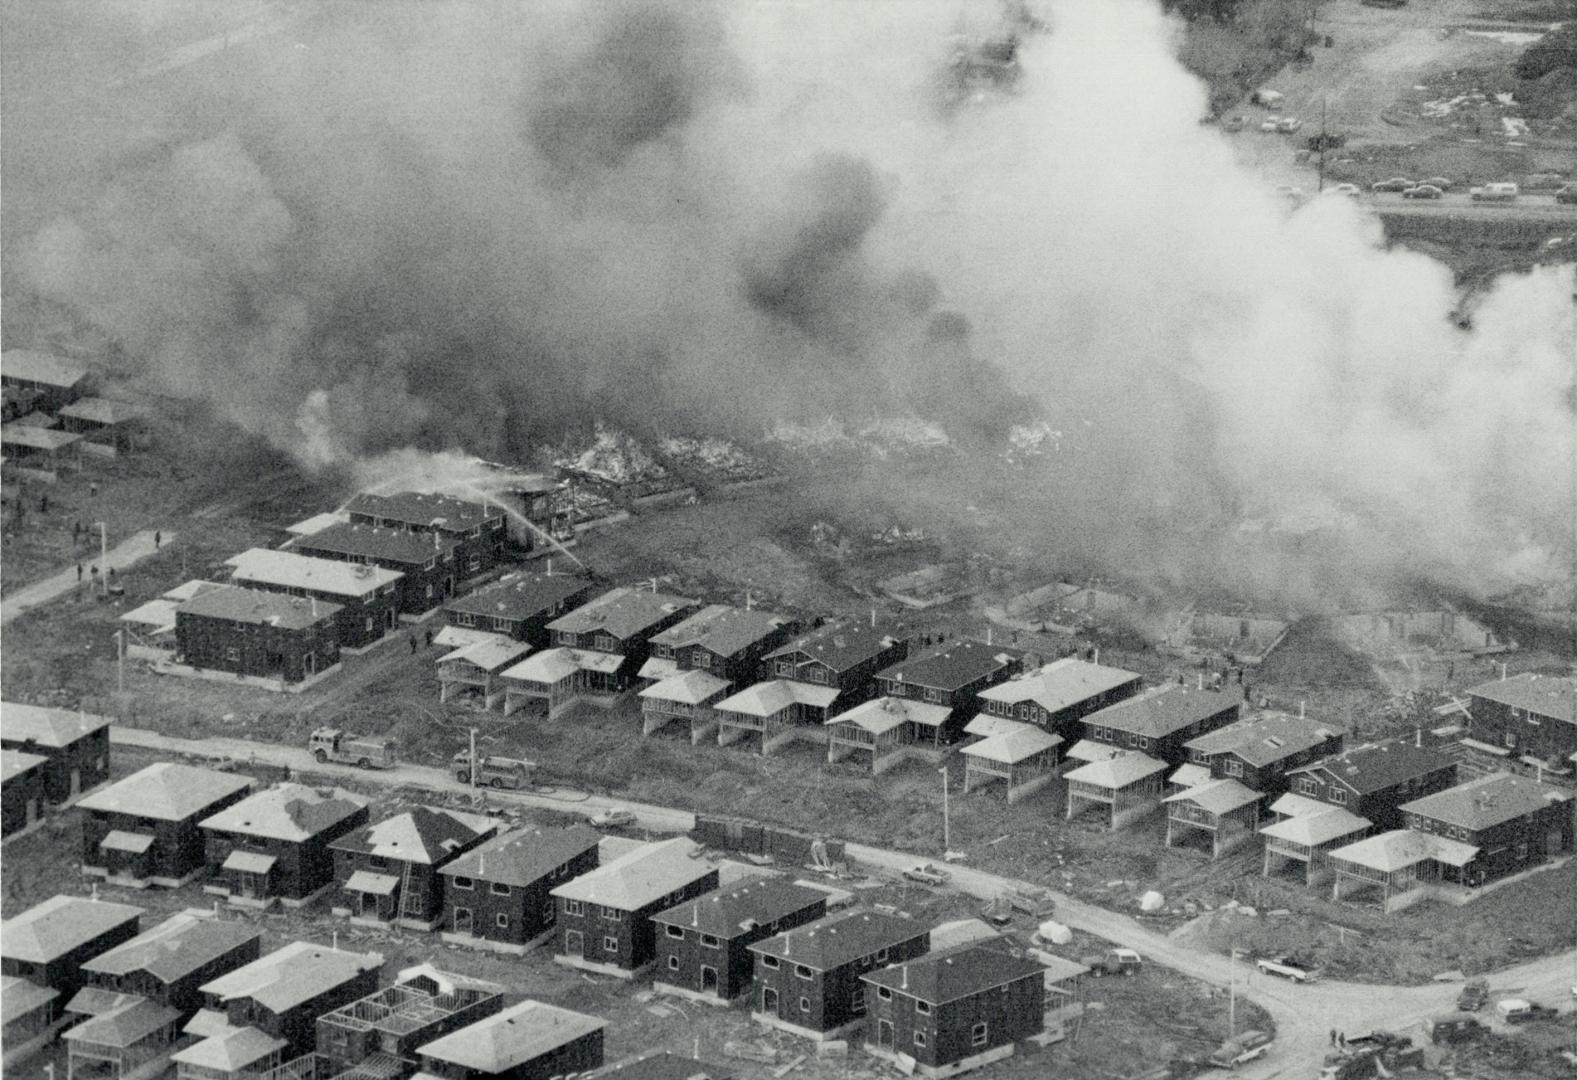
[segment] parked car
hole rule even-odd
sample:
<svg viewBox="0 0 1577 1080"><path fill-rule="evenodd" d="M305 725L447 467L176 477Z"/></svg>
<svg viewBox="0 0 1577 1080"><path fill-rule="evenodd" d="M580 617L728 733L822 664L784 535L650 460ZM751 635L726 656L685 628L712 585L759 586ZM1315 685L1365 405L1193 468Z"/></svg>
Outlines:
<svg viewBox="0 0 1577 1080"><path fill-rule="evenodd" d="M1470 1013L1480 1011L1488 1001L1489 991L1487 979L1480 977L1469 980L1465 983L1457 998L1456 1006L1459 1011Z"/></svg>
<svg viewBox="0 0 1577 1080"><path fill-rule="evenodd" d="M1277 129L1280 133L1289 134L1296 133L1303 125L1303 121L1295 117L1284 117L1278 122Z"/></svg>
<svg viewBox="0 0 1577 1080"><path fill-rule="evenodd" d="M1280 118L1275 116L1268 116L1260 125L1260 132L1273 133L1279 131Z"/></svg>
<svg viewBox="0 0 1577 1080"><path fill-rule="evenodd" d="M1401 177L1394 177L1383 181L1376 182L1371 185L1371 190L1375 192L1402 192L1416 185L1413 180Z"/></svg>
<svg viewBox="0 0 1577 1080"><path fill-rule="evenodd" d="M1425 1030L1434 1045L1451 1044L1473 1040L1485 1031L1484 1025L1476 1018L1468 1014L1460 1012L1433 1018L1426 1023Z"/></svg>
<svg viewBox="0 0 1577 1080"><path fill-rule="evenodd" d="M943 885L950 877L949 872L931 863L921 863L907 868L903 872L903 877L930 885Z"/></svg>
<svg viewBox="0 0 1577 1080"><path fill-rule="evenodd" d="M1361 197L1361 191L1356 184L1348 183L1339 183L1326 188L1320 193L1325 196L1344 196L1355 199Z"/></svg>
<svg viewBox="0 0 1577 1080"><path fill-rule="evenodd" d="M1443 197L1443 190L1431 184L1419 184L1401 191L1404 199L1439 199Z"/></svg>
<svg viewBox="0 0 1577 1080"><path fill-rule="evenodd" d="M1421 183L1437 187L1443 190L1449 190L1452 186L1452 181L1447 178L1439 176L1424 179Z"/></svg>
<svg viewBox="0 0 1577 1080"><path fill-rule="evenodd" d="M1092 955L1081 958L1080 963L1090 969L1090 973L1095 976L1136 974L1142 965L1142 958L1135 950L1124 948L1114 948L1101 955Z"/></svg>
<svg viewBox="0 0 1577 1080"><path fill-rule="evenodd" d="M1577 183L1568 183L1559 188L1553 195L1557 203L1564 204L1577 205Z"/></svg>
<svg viewBox="0 0 1577 1080"><path fill-rule="evenodd" d="M1220 1047L1211 1053L1206 1060L1211 1065L1223 1068L1234 1069L1239 1065L1260 1057L1268 1050L1273 1041L1270 1035L1258 1030L1248 1030L1223 1042Z"/></svg>
<svg viewBox="0 0 1577 1080"><path fill-rule="evenodd" d="M1263 974L1277 975L1299 983L1315 982L1319 976L1317 968L1311 961L1295 956L1279 956L1267 958L1259 958L1254 965Z"/></svg>
<svg viewBox="0 0 1577 1080"><path fill-rule="evenodd" d="M1496 1005L1496 1013L1508 1024L1520 1024L1536 1019L1556 1015L1556 1009L1532 1003L1524 999L1509 998L1500 1000Z"/></svg>
<svg viewBox="0 0 1577 1080"><path fill-rule="evenodd" d="M1497 182L1470 189L1470 199L1475 202L1508 203L1515 201L1519 193L1518 185L1510 182Z"/></svg>
<svg viewBox="0 0 1577 1080"><path fill-rule="evenodd" d="M1232 132L1239 132L1243 130L1246 124L1246 118L1240 115L1230 117L1222 122L1223 131Z"/></svg>
<svg viewBox="0 0 1577 1080"><path fill-rule="evenodd" d="M1251 103L1265 107L1272 108L1279 106L1285 96L1280 92L1263 88L1254 91L1251 97Z"/></svg>
<svg viewBox="0 0 1577 1080"><path fill-rule="evenodd" d="M601 828L625 827L634 825L637 821L634 813L628 810L613 808L608 808L598 812L590 817L590 822L593 826Z"/></svg>

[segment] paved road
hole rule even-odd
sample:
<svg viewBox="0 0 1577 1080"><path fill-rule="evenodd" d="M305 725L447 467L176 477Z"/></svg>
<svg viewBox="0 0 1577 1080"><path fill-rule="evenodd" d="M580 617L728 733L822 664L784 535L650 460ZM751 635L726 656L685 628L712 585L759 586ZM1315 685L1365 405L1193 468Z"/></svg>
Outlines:
<svg viewBox="0 0 1577 1080"><path fill-rule="evenodd" d="M47 577L6 595L0 605L0 625L8 623L25 612L54 600L70 592L77 587L76 565L74 564ZM82 560L84 567L93 564L99 565L102 573L111 567L120 572L156 552L155 531L144 529L108 551L107 567L100 559L96 545ZM166 545L173 541L177 534L165 531L161 542ZM84 571L83 588L87 588L92 579Z"/></svg>
<svg viewBox="0 0 1577 1080"><path fill-rule="evenodd" d="M1370 193L1361 197L1363 202L1382 214L1395 215L1461 217L1490 220L1534 220L1577 225L1577 204L1560 204L1550 195L1522 195L1512 203L1493 203L1473 202L1467 194L1448 194L1437 200L1407 199L1396 193Z"/></svg>
<svg viewBox="0 0 1577 1080"><path fill-rule="evenodd" d="M1147 928L1130 917L1054 892L1059 922L1139 951L1147 960L1223 988L1236 984L1239 996L1263 1006L1277 1023L1277 1043L1267 1058L1244 1067L1238 1074L1250 1080L1311 1077L1319 1070L1331 1028L1355 1034L1379 1027L1402 1031L1435 1014L1451 1011L1458 988L1452 984L1405 987L1328 981L1301 986L1257 973L1247 964L1195 948ZM243 758L308 772L392 786L412 785L447 792L467 791L447 770L410 764L376 772L316 762L306 750L235 739L186 740L117 725L110 730L118 744L175 753ZM488 792L493 801L591 814L610 807L631 810L642 827L661 832L687 832L695 826L690 812L566 790L534 793ZM1577 979L1577 949L1502 970L1491 978L1491 998L1512 994L1549 1005L1571 1006L1570 988ZM956 864L952 866L950 886L980 898L991 898L1020 882ZM917 862L915 855L851 843L845 849L850 860L878 869L900 870Z"/></svg>

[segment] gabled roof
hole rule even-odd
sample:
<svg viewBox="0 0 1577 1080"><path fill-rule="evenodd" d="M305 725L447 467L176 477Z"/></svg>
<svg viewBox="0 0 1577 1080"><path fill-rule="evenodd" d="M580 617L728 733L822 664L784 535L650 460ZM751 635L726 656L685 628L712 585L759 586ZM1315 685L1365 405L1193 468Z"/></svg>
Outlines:
<svg viewBox="0 0 1577 1080"><path fill-rule="evenodd" d="M397 521L420 528L436 527L448 531L466 531L490 520L503 517L505 512L497 506L482 502L473 502L439 494L405 492L394 494L361 493L352 498L345 508L346 512Z"/></svg>
<svg viewBox="0 0 1577 1080"><path fill-rule="evenodd" d="M1087 762L1106 761L1125 751L1117 747L1090 739L1086 738L1077 740L1065 755L1068 759Z"/></svg>
<svg viewBox="0 0 1577 1080"><path fill-rule="evenodd" d="M247 998L276 1015L315 998L355 978L364 972L382 967L384 957L375 953L356 953L296 940L201 987L202 992L223 1001Z"/></svg>
<svg viewBox="0 0 1577 1080"><path fill-rule="evenodd" d="M1133 672L1088 662L1072 657L1065 657L980 692L981 699L1005 703L1032 701L1053 714L1118 688L1140 680L1141 676Z"/></svg>
<svg viewBox="0 0 1577 1080"><path fill-rule="evenodd" d="M233 569L233 579L237 584L257 583L322 592L350 599L362 599L403 578L400 572L373 565L313 557L280 550L253 548L225 560Z"/></svg>
<svg viewBox="0 0 1577 1080"><path fill-rule="evenodd" d="M1376 744L1367 744L1290 771L1288 775L1323 772L1360 795L1385 790L1415 778L1419 778L1454 765L1452 759L1434 751L1421 748L1402 740Z"/></svg>
<svg viewBox="0 0 1577 1080"><path fill-rule="evenodd" d="M1477 847L1435 835L1400 829L1378 834L1334 850L1330 854L1331 858L1360 865L1382 872L1393 872L1427 860L1432 860L1459 867L1466 865L1480 851Z"/></svg>
<svg viewBox="0 0 1577 1080"><path fill-rule="evenodd" d="M876 734L885 732L905 723L914 723L929 727L939 727L952 713L946 705L924 703L909 699L884 696L870 700L824 721L826 725L849 723Z"/></svg>
<svg viewBox="0 0 1577 1080"><path fill-rule="evenodd" d="M80 711L54 708L5 701L0 707L0 737L5 743L30 742L42 747L63 748L111 724L114 719Z"/></svg>
<svg viewBox="0 0 1577 1080"><path fill-rule="evenodd" d="M12 976L0 976L0 1022L7 1025L27 1014L46 1005L60 996L58 990L37 985L25 979Z"/></svg>
<svg viewBox="0 0 1577 1080"><path fill-rule="evenodd" d="M666 678L639 692L639 697L693 704L701 704L730 687L730 682L712 675L704 670L692 669Z"/></svg>
<svg viewBox="0 0 1577 1080"><path fill-rule="evenodd" d="M766 659L771 660L801 655L804 661L819 662L837 673L849 670L879 655L899 642L900 638L885 627L873 627L859 623L844 624L830 623L802 635L785 645L767 654Z"/></svg>
<svg viewBox="0 0 1577 1080"><path fill-rule="evenodd" d="M653 636L651 642L677 648L700 647L722 657L730 657L777 632L791 621L788 617L760 609L739 609L727 605L711 604L675 625Z"/></svg>
<svg viewBox="0 0 1577 1080"><path fill-rule="evenodd" d="M666 1051L659 1051L610 1065L590 1075L598 1080L733 1080L736 1074L731 1067L716 1064Z"/></svg>
<svg viewBox="0 0 1577 1080"><path fill-rule="evenodd" d="M1529 778L1506 773L1487 775L1404 804L1399 808L1404 812L1418 814L1440 822L1476 832L1535 813L1555 802L1571 802L1572 795Z"/></svg>
<svg viewBox="0 0 1577 1080"><path fill-rule="evenodd" d="M930 934L928 929L915 921L877 911L855 908L838 912L749 946L750 951L791 961L821 971L829 971L877 952Z"/></svg>
<svg viewBox="0 0 1577 1080"><path fill-rule="evenodd" d="M444 608L449 611L521 621L543 614L591 587L587 578L567 574L518 573L506 576L493 585L449 602Z"/></svg>
<svg viewBox="0 0 1577 1080"><path fill-rule="evenodd" d="M46 764L49 759L40 755L26 753L21 751L7 749L0 752L0 783L8 783L17 777Z"/></svg>
<svg viewBox="0 0 1577 1080"><path fill-rule="evenodd" d="M1091 762L1070 771L1064 777L1070 782L1081 782L1120 790L1147 777L1166 770L1167 764L1137 751L1122 751L1105 760Z"/></svg>
<svg viewBox="0 0 1577 1080"><path fill-rule="evenodd" d="M1043 977L1044 966L1007 943L999 941L980 941L926 954L861 976L863 981L933 1005L939 1005L972 997L1021 980Z"/></svg>
<svg viewBox="0 0 1577 1080"><path fill-rule="evenodd" d="M696 849L694 842L684 837L677 837L670 840L644 845L550 891L553 896L634 912L715 872L715 868L706 861L690 857Z"/></svg>
<svg viewBox="0 0 1577 1080"><path fill-rule="evenodd" d="M67 1042L84 1043L126 1049L178 1021L183 1014L178 1010L141 997L133 997L120 1006L91 1017L66 1031L62 1037Z"/></svg>
<svg viewBox="0 0 1577 1080"><path fill-rule="evenodd" d="M458 541L444 537L441 533L416 533L405 530L350 523L338 523L303 537L293 544L292 550L310 555L320 552L387 560L418 566L430 560L451 554L458 545Z"/></svg>
<svg viewBox="0 0 1577 1080"><path fill-rule="evenodd" d="M458 847L466 847L479 837L495 833L499 823L490 817L445 809L418 806L413 810L379 821L340 838L331 845L332 850L363 853L407 863L431 865L444 860Z"/></svg>
<svg viewBox="0 0 1577 1080"><path fill-rule="evenodd" d="M286 782L256 793L200 822L202 828L212 830L293 842L304 841L319 834L361 811L368 804L366 799L342 789L330 788L324 789Z"/></svg>
<svg viewBox="0 0 1577 1080"><path fill-rule="evenodd" d="M81 968L86 971L119 976L141 971L168 985L261 937L261 932L247 923L179 913L132 939L84 963Z"/></svg>
<svg viewBox="0 0 1577 1080"><path fill-rule="evenodd" d="M1500 703L1529 711L1537 715L1570 724L1577 724L1577 677L1524 673L1513 677L1489 682L1471 688L1468 692L1471 696Z"/></svg>
<svg viewBox="0 0 1577 1080"><path fill-rule="evenodd" d="M1151 738L1161 738L1182 730L1197 722L1216 715L1227 709L1238 709L1242 699L1225 691L1198 689L1184 685L1170 684L1149 689L1134 697L1107 707L1082 718L1084 725L1111 728Z"/></svg>
<svg viewBox="0 0 1577 1080"><path fill-rule="evenodd" d="M287 1046L287 1042L253 1027L236 1027L227 1025L224 1029L172 1054L170 1059L178 1064L188 1065L221 1073L238 1073Z"/></svg>
<svg viewBox="0 0 1577 1080"><path fill-rule="evenodd" d="M964 746L961 751L965 755L1006 764L1013 764L1028 759L1052 749L1064 741L1060 736L1048 732L1034 725L1016 723L1014 728L989 735L978 742Z"/></svg>
<svg viewBox="0 0 1577 1080"><path fill-rule="evenodd" d="M38 350L20 349L9 349L0 354L0 373L9 378L66 388L73 387L88 375L87 369L73 362L58 356Z"/></svg>
<svg viewBox="0 0 1577 1080"><path fill-rule="evenodd" d="M1173 772L1167 782L1185 787L1197 787L1211 781L1211 771L1204 766L1193 763L1186 763Z"/></svg>
<svg viewBox="0 0 1577 1080"><path fill-rule="evenodd" d="M1319 745L1340 732L1337 727L1311 719L1278 712L1264 712L1204 734L1184 744L1188 750L1208 755L1233 754L1254 768L1263 767Z"/></svg>
<svg viewBox="0 0 1577 1080"><path fill-rule="evenodd" d="M1183 790L1167 797L1162 801L1169 803L1185 802L1196 806L1205 812L1218 815L1230 812L1261 800L1264 796L1231 779L1218 779Z"/></svg>
<svg viewBox="0 0 1577 1080"><path fill-rule="evenodd" d="M547 625L550 630L579 634L603 631L621 641L641 633L678 613L693 607L696 602L686 598L627 587L620 587L609 591Z"/></svg>
<svg viewBox="0 0 1577 1080"><path fill-rule="evenodd" d="M92 941L128 923L135 924L144 913L144 909L129 905L63 895L58 895L0 923L0 956L27 963L49 963Z"/></svg>
<svg viewBox="0 0 1577 1080"><path fill-rule="evenodd" d="M488 673L496 673L513 664L532 651L531 644L493 634L489 639L465 644L440 657L438 663L464 661Z"/></svg>
<svg viewBox="0 0 1577 1080"><path fill-rule="evenodd" d="M526 1000L483 1020L419 1047L418 1054L487 1075L502 1074L575 1040L605 1028L606 1020L533 1000Z"/></svg>
<svg viewBox="0 0 1577 1080"><path fill-rule="evenodd" d="M491 883L524 886L537 882L561 866L598 847L601 836L597 831L582 823L565 828L537 828L513 831L497 836L446 864L439 872L444 875L468 877Z"/></svg>
<svg viewBox="0 0 1577 1080"><path fill-rule="evenodd" d="M839 688L779 679L753 685L716 703L715 709L759 717L774 715L797 703L826 709L840 694Z"/></svg>
<svg viewBox="0 0 1577 1080"><path fill-rule="evenodd" d="M625 659L618 653L607 653L564 647L556 647L539 652L503 670L500 674L503 678L537 683L554 684L583 670L611 673L618 671Z"/></svg>
<svg viewBox="0 0 1577 1080"><path fill-rule="evenodd" d="M106 788L86 796L78 804L82 809L125 814L144 819L180 821L203 812L222 800L250 788L252 778L243 774L225 772L170 762L156 762Z"/></svg>
<svg viewBox="0 0 1577 1080"><path fill-rule="evenodd" d="M1020 662L1024 654L1021 650L991 645L971 639L961 639L944 643L910 657L879 672L876 677L949 692L955 691Z"/></svg>
<svg viewBox="0 0 1577 1080"><path fill-rule="evenodd" d="M1371 821L1336 807L1328 807L1326 813L1298 815L1263 827L1259 830L1263 836L1280 839L1310 847L1319 847L1336 840L1366 831L1371 825Z"/></svg>
<svg viewBox="0 0 1577 1080"><path fill-rule="evenodd" d="M342 605L264 590L227 585L222 585L181 603L176 609L176 615L217 618L252 624L263 624L290 629L303 629L333 621Z"/></svg>
<svg viewBox="0 0 1577 1080"><path fill-rule="evenodd" d="M779 878L753 878L742 883L715 890L675 906L652 917L654 922L688 928L727 940L825 901L827 893Z"/></svg>

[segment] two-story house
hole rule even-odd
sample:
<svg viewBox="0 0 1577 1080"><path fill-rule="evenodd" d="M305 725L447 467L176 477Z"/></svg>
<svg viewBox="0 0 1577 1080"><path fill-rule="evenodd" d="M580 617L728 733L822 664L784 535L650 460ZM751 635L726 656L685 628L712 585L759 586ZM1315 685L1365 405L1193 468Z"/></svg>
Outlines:
<svg viewBox="0 0 1577 1080"><path fill-rule="evenodd" d="M447 863L490 839L498 830L498 821L484 815L420 806L410 811L355 830L330 843L339 894L333 912L367 924L397 923L411 928L429 930L439 922L445 892L439 872Z"/></svg>
<svg viewBox="0 0 1577 1080"><path fill-rule="evenodd" d="M197 877L206 869L204 839L198 823L245 798L253 781L248 776L168 762L157 762L78 801L82 817L82 873L133 887L161 886L173 889Z"/></svg>
<svg viewBox="0 0 1577 1080"><path fill-rule="evenodd" d="M1577 677L1525 673L1475 686L1468 693L1471 705L1470 732L1475 740L1510 752L1516 759L1550 768L1567 769L1577 760Z"/></svg>
<svg viewBox="0 0 1577 1080"><path fill-rule="evenodd" d="M961 638L926 650L880 670L876 677L878 695L946 707L949 713L931 732L933 745L951 744L962 734L964 726L982 708L981 693L1004 682L1022 669L1023 651Z"/></svg>
<svg viewBox="0 0 1577 1080"><path fill-rule="evenodd" d="M334 669L340 662L340 605L266 590L229 585L220 585L198 592L178 604L173 610L175 647L173 659L197 671L225 672L239 677L265 680L279 688L312 679Z"/></svg>
<svg viewBox="0 0 1577 1080"><path fill-rule="evenodd" d="M489 571L504 558L507 538L507 518L503 509L490 503L464 500L445 495L405 492L389 494L361 493L347 504L346 511L352 524L407 531L437 538L440 545L455 545L459 580Z"/></svg>
<svg viewBox="0 0 1577 1080"><path fill-rule="evenodd" d="M656 957L656 928L652 917L669 908L718 887L718 869L695 856L695 843L680 837L635 848L591 871L551 889L551 895L559 902L557 962L630 979Z"/></svg>
<svg viewBox="0 0 1577 1080"><path fill-rule="evenodd" d="M445 615L449 625L501 634L541 649L551 644L548 624L587 601L596 587L588 577L561 573L521 573L505 575L497 583L445 604Z"/></svg>
<svg viewBox="0 0 1577 1080"><path fill-rule="evenodd" d="M289 907L302 906L329 889L335 880L331 843L368 823L366 799L341 789L309 787L298 783L283 783L257 793L199 822L206 839L206 858L213 871L213 880L204 887L207 892L228 897L236 906L266 907L277 901Z"/></svg>
<svg viewBox="0 0 1577 1080"><path fill-rule="evenodd" d="M583 1075L603 1064L606 1020L533 1000L527 1000L418 1048L421 1075L443 1080L544 1080Z"/></svg>
<svg viewBox="0 0 1577 1080"><path fill-rule="evenodd" d="M1083 735L1078 722L1088 715L1138 694L1142 687L1142 677L1132 672L1071 657L1064 657L990 687L980 693L982 711L989 716L1035 724L1071 743Z"/></svg>
<svg viewBox="0 0 1577 1080"><path fill-rule="evenodd" d="M307 600L314 601L338 606L332 617L341 652L362 653L398 627L402 574L370 564L318 558L281 550L253 548L225 560L232 569L231 583L246 589L278 593ZM194 597L186 607L208 603L209 593Z"/></svg>
<svg viewBox="0 0 1577 1080"><path fill-rule="evenodd" d="M1287 791L1289 771L1341 752L1345 732L1331 724L1280 712L1261 712L1190 740L1185 745L1189 764L1201 768L1196 779L1232 779L1272 800Z"/></svg>
<svg viewBox="0 0 1577 1080"><path fill-rule="evenodd" d="M711 891L658 914L652 918L657 927L655 989L703 1000L727 1002L750 990L755 962L749 945L825 916L827 893L777 878L757 878Z"/></svg>
<svg viewBox="0 0 1577 1080"><path fill-rule="evenodd" d="M5 749L0 751L0 802L3 806L3 823L0 827L0 836L8 838L31 828L42 820L45 797L45 767L49 762L44 756Z"/></svg>
<svg viewBox="0 0 1577 1080"><path fill-rule="evenodd" d="M868 1004L862 976L882 967L918 957L930 950L930 931L915 921L895 915L857 908L844 910L749 946L755 957L753 1016L758 1022L819 1041L836 1040L859 1030L866 1020Z"/></svg>
<svg viewBox="0 0 1577 1080"><path fill-rule="evenodd" d="M0 728L0 747L43 757L47 762L42 766L44 800L51 804L61 805L102 784L109 779L111 718L78 711L7 702L0 706L5 722Z"/></svg>
<svg viewBox="0 0 1577 1080"><path fill-rule="evenodd" d="M1403 804L1400 808L1407 829L1444 837L1472 846L1477 851L1465 865L1443 867L1443 880L1474 886L1532 868L1573 849L1574 823L1571 793L1528 777L1496 772Z"/></svg>
<svg viewBox="0 0 1577 1080"><path fill-rule="evenodd" d="M906 660L910 644L889 627L857 622L829 623L802 635L765 655L766 673L771 678L836 689L837 695L820 716L809 716L807 720L819 722L868 700L876 693L876 673Z"/></svg>
<svg viewBox="0 0 1577 1080"><path fill-rule="evenodd" d="M351 523L340 523L299 538L290 545L290 550L302 555L357 564L368 564L399 573L396 608L402 615L417 618L442 605L454 595L461 570L458 565L459 542L439 532L423 533Z"/></svg>
<svg viewBox="0 0 1577 1080"><path fill-rule="evenodd" d="M55 1008L62 1006L84 985L83 963L137 936L144 909L134 906L73 896L58 895L0 923L0 973L59 993Z"/></svg>
<svg viewBox="0 0 1577 1080"><path fill-rule="evenodd" d="M1453 786L1456 780L1456 762L1442 754L1399 740L1353 747L1338 755L1289 771L1290 794L1341 808L1369 822L1377 830L1393 830L1403 827L1402 804Z"/></svg>
<svg viewBox="0 0 1577 1080"><path fill-rule="evenodd" d="M440 869L444 892L444 941L520 954L552 936L557 924L557 902L551 894L552 888L594 870L598 866L600 834L589 826L576 824L567 828L543 827L510 831L498 836L447 863Z"/></svg>
<svg viewBox="0 0 1577 1080"><path fill-rule="evenodd" d="M1086 715L1081 721L1087 740L1113 748L1135 750L1173 767L1183 765L1189 756L1185 745L1196 737L1234 723L1239 717L1242 701L1240 696L1223 690L1201 689L1184 685L1170 684L1151 688L1115 704Z"/></svg>

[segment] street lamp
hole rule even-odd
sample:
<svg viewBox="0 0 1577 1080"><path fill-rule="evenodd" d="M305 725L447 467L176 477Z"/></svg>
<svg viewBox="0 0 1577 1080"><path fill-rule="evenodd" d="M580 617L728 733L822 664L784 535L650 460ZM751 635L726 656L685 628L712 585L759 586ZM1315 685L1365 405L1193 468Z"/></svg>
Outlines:
<svg viewBox="0 0 1577 1080"><path fill-rule="evenodd" d="M945 861L951 850L950 835L950 814L948 784L948 770L945 764L938 769L942 779L943 811L944 839L944 848L943 857Z"/></svg>

